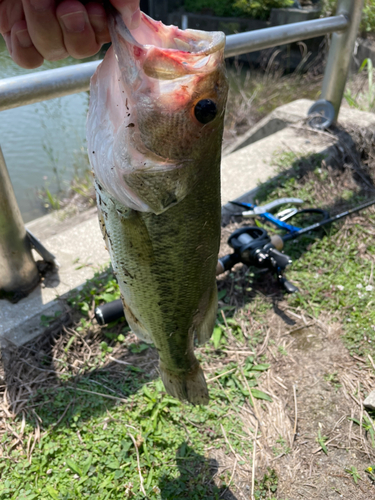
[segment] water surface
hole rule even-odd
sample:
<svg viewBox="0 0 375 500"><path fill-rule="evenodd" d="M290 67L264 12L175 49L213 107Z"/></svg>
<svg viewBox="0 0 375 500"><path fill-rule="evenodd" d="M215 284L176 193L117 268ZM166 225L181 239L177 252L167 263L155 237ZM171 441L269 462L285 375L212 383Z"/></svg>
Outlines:
<svg viewBox="0 0 375 500"><path fill-rule="evenodd" d="M17 199L24 221L27 222L47 213L38 194L41 188L46 187L53 193L66 188L75 173L82 172L87 166L85 138L85 124L88 107L88 92L80 93L0 112L0 142ZM45 62L42 67L32 70L26 70L18 67L11 59L0 35L0 79L89 61L88 59L80 61L69 58L63 61L53 62Z"/></svg>

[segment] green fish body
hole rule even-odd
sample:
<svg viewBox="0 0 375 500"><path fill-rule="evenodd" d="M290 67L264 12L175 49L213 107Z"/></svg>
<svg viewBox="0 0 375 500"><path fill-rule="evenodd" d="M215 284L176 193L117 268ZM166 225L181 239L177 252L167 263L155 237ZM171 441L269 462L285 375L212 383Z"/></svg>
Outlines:
<svg viewBox="0 0 375 500"><path fill-rule="evenodd" d="M130 34L118 14L111 19L110 28L113 44L92 80L87 134L90 159L94 172L100 224L122 295L125 315L132 330L140 339L154 344L160 356L160 373L167 392L181 400L187 400L194 404L207 404L208 392L202 369L194 354L194 337L201 344L210 338L215 323L217 307L216 268L220 238L221 205L220 200L220 162L224 112L227 93L227 83L223 58L224 35L220 33L206 33L163 26L143 14L140 28Z"/></svg>

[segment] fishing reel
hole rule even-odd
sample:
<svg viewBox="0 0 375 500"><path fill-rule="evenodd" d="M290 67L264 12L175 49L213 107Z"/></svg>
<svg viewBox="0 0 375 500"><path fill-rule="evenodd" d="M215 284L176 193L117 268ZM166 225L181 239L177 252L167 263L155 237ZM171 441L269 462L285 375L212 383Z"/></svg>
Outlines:
<svg viewBox="0 0 375 500"><path fill-rule="evenodd" d="M280 252L283 247L283 241L281 237L277 235L269 236L266 230L258 227L249 226L241 228L232 233L228 240L228 244L234 249L234 253L224 256L218 260L217 275L232 268L235 264L240 262L246 265L262 269L267 269L275 273L279 284L289 293L294 293L298 291L298 288L288 281L283 274L286 267L292 263L291 258L287 255Z"/></svg>
<svg viewBox="0 0 375 500"><path fill-rule="evenodd" d="M280 252L283 246L283 241L281 237L277 235L269 236L266 230L258 227L252 227L251 226L238 229L232 233L227 243L234 249L234 253L226 255L218 260L216 271L217 276L228 270L238 263L242 263L248 266L253 266L262 269L268 269L275 273L279 284L284 288L286 292L291 293L298 291L298 289L284 277L283 272L292 261L289 256ZM118 319L124 316L123 307L120 299L113 302L102 305L95 309L95 317L98 323L102 325Z"/></svg>

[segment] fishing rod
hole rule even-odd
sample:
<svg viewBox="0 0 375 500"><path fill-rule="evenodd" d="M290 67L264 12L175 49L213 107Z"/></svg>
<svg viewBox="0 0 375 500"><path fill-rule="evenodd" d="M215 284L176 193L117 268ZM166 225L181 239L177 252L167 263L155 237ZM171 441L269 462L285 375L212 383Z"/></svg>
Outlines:
<svg viewBox="0 0 375 500"><path fill-rule="evenodd" d="M375 204L375 200L371 200L358 206L343 212L337 215L321 221L299 230L294 233L287 234L282 237L283 241L288 241L296 238L297 237L319 228L325 225L330 223L335 222L340 219L362 210L370 206Z"/></svg>
<svg viewBox="0 0 375 500"><path fill-rule="evenodd" d="M284 243L316 230L375 204L375 199L331 217L326 210L314 209L293 210L284 220L289 219L297 215L311 213L317 213L321 215L321 220L304 228L295 228L290 232L284 235L273 234L271 237L265 229L254 226L246 226L235 231L229 236L228 243L234 252L218 259L216 275L219 275L233 268L236 264L241 263L275 273L279 285L288 293L296 293L299 289L285 278L284 273L286 267L292 264L292 259L282 251ZM101 326L124 317L122 301L119 299L95 308L95 318ZM245 203L240 205L248 207ZM258 213L253 215L262 215Z"/></svg>

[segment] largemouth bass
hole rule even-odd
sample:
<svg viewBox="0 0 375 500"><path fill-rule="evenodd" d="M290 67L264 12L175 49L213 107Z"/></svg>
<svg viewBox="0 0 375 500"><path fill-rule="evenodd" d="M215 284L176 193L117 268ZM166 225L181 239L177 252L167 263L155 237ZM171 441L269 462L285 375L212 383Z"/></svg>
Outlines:
<svg viewBox="0 0 375 500"><path fill-rule="evenodd" d="M210 338L215 322L217 309L216 268L219 248L221 211L220 196L220 165L223 124L228 87L224 63L225 35L219 32L183 31L173 26L166 26L142 14L140 26L130 33L118 12L112 12L109 19L112 45L91 81L91 93L87 129L88 151L94 174L100 224L122 295L125 316L133 332L145 342L154 343L160 358L160 373L167 392L180 400L187 400L194 404L207 404L209 397L203 372L194 354L194 337L201 344Z"/></svg>

